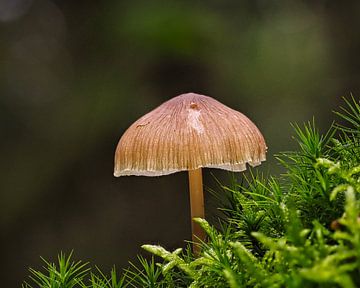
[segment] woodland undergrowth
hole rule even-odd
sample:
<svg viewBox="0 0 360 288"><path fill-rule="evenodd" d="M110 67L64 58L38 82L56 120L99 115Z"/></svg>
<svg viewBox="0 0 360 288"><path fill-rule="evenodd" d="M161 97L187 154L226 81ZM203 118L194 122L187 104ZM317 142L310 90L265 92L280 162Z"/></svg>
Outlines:
<svg viewBox="0 0 360 288"><path fill-rule="evenodd" d="M23 288L74 288L167 287L232 287L360 287L360 123L360 103L351 97L335 114L337 119L326 134L320 135L314 121L299 125L293 125L298 146L296 151L281 153L275 156L286 172L279 176L270 176L257 173L255 169L246 174L241 181L234 181L229 185L221 185L212 192L219 202L220 215L214 223L210 223L203 219L195 219L207 233L207 241L201 244L201 253L197 256L193 255L190 248L168 251L164 247L153 245L143 245L146 257L139 256L137 263L131 263L127 269L120 271L112 270L109 274L80 261L74 261L72 255L59 254L56 264L44 260L44 268L38 270L30 268L28 277L23 284Z"/></svg>

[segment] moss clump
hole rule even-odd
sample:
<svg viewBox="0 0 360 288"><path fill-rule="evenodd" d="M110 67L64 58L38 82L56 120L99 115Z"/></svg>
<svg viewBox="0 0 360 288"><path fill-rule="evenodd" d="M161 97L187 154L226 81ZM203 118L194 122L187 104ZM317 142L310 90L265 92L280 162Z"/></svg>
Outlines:
<svg viewBox="0 0 360 288"><path fill-rule="evenodd" d="M161 258L157 264L153 257L150 261L139 256L139 264L133 264L118 277L114 269L109 277L99 271L90 270L79 262L71 262L70 257L60 256L58 265L46 262L46 271L42 272L31 269L30 283L24 283L24 287L169 287L360 287L360 203L360 105L353 99L349 101L345 100L346 106L335 113L347 123L340 125L334 124L325 135L320 135L312 121L302 127L295 125L296 138L299 145L297 151L282 153L276 156L287 172L279 177L268 177L250 172L242 183L233 183L231 187L221 186L222 203L220 209L223 215L219 220L220 228L216 228L203 219L196 219L208 236L208 241L201 244L201 254L195 258L189 250L178 249L171 252L159 246L143 245L144 249Z"/></svg>

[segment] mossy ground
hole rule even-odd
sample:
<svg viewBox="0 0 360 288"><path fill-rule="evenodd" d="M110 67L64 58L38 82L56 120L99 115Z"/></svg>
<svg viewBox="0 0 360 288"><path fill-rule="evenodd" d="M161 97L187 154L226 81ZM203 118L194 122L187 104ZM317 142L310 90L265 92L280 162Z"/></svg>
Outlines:
<svg viewBox="0 0 360 288"><path fill-rule="evenodd" d="M108 276L99 269L91 269L88 263L74 262L71 257L60 254L58 263L45 262L45 270L30 269L30 275L22 287L70 288L75 287L103 288L128 287L323 287L360 287L360 201L360 106L356 100L345 100L345 104L336 114L345 124L339 125L335 123L325 135L320 135L313 120L302 126L294 125L299 148L295 151L275 155L287 172L280 176L269 176L250 171L241 183L235 182L227 186L220 185L215 195L221 195L221 215L216 223L210 224L203 219L196 219L207 233L209 239L201 245L200 255L196 257L191 253L190 249L169 251L160 246L144 245L144 249L156 256L148 260L140 256L137 264L130 264L129 268L118 274L114 268Z"/></svg>

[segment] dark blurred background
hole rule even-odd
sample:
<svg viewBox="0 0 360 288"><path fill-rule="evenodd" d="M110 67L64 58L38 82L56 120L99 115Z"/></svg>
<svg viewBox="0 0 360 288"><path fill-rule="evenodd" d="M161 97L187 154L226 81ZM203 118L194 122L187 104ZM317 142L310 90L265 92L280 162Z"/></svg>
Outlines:
<svg viewBox="0 0 360 288"><path fill-rule="evenodd" d="M254 0L211 1L113 1L0 0L0 178L1 283L6 287L18 287L28 273L28 266L41 267L40 256L53 260L60 251L70 252L74 248L74 256L107 270L114 264L123 268L141 252L140 245L144 243L159 243L170 249L184 246L184 239L190 239L187 175L182 173L161 177L113 177L113 158L116 145L123 132L133 121L171 97L191 91L209 95L250 117L262 131L269 147L268 160L261 168L274 174L281 172L272 154L295 148L290 123L311 120L313 114L321 131L325 130L335 118L331 111L342 104L341 96L360 95L360 1L276 1ZM213 179L206 170L205 183L210 187ZM214 174L222 177L220 172L213 170Z"/></svg>

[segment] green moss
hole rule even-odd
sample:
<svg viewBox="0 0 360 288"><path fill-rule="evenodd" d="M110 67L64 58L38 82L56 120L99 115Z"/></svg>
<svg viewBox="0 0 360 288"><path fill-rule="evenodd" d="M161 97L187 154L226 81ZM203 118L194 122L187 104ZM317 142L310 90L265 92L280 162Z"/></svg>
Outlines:
<svg viewBox="0 0 360 288"><path fill-rule="evenodd" d="M164 260L156 264L153 257L150 261L139 256L139 264L133 264L118 277L114 269L108 277L100 271L92 271L80 262L70 262L70 257L60 256L58 265L46 262L46 268L43 272L30 269L30 284L24 283L24 287L202 287L360 287L360 257L360 140L360 105L353 99L345 101L346 107L335 113L347 124L334 124L325 135L320 135L313 121L302 126L294 125L298 147L297 151L287 152L277 155L279 162L286 169L286 173L277 177L261 175L251 171L242 183L233 183L231 187L221 186L221 195L225 192L226 197L218 197L223 200L220 209L223 215L219 218L220 228L216 228L203 219L195 219L205 231L209 239L201 245L201 253L197 258L188 250L178 249L172 252L159 246L143 245L145 250Z"/></svg>

